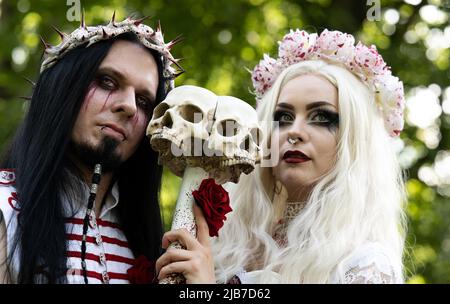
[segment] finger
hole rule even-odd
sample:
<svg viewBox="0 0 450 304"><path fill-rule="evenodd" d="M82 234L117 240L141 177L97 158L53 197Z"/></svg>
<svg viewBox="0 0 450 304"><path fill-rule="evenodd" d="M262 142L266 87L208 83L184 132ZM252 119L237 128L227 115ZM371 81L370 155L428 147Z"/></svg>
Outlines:
<svg viewBox="0 0 450 304"><path fill-rule="evenodd" d="M209 247L209 228L205 218L203 214L203 212L201 208L195 204L194 203L193 208L193 209L197 227L197 238L200 243L201 244L205 246Z"/></svg>
<svg viewBox="0 0 450 304"><path fill-rule="evenodd" d="M170 232L167 232L163 235L162 242L161 246L162 248L167 250L169 246L172 241L170 241L168 234Z"/></svg>
<svg viewBox="0 0 450 304"><path fill-rule="evenodd" d="M194 252L183 249L168 249L164 254L159 257L157 261L155 266L159 269L163 267L163 266L172 262L183 261L193 258L193 253Z"/></svg>
<svg viewBox="0 0 450 304"><path fill-rule="evenodd" d="M163 237L162 244L163 249L168 247L170 243L172 243L176 241L180 242L181 244L189 250L194 250L200 247L201 245L194 236L189 233L186 229L176 229L178 230L173 230L165 233Z"/></svg>
<svg viewBox="0 0 450 304"><path fill-rule="evenodd" d="M181 232L177 234L176 231L182 230L184 229L175 229L177 230L172 230L167 232L163 235L162 244L163 245L161 245L163 249L167 249L171 243L178 241L180 243L185 247L184 239L180 238L179 234L183 232Z"/></svg>
<svg viewBox="0 0 450 304"><path fill-rule="evenodd" d="M190 271L190 265L188 261L183 261L181 262L177 262L171 263L162 267L160 271L158 276L158 280L162 280L163 279L169 275L174 273L178 273L182 274L187 273Z"/></svg>
<svg viewBox="0 0 450 304"><path fill-rule="evenodd" d="M156 270L157 274L160 270L160 269L167 265L173 262L185 261L189 260L193 258L193 256L192 252L187 250L181 249L169 249L168 251L159 257L155 265Z"/></svg>

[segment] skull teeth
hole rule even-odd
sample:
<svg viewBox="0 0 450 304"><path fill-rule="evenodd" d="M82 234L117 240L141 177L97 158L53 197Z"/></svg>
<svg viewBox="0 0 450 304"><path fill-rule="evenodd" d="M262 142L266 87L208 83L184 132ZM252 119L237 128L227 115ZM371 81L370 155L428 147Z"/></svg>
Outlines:
<svg viewBox="0 0 450 304"><path fill-rule="evenodd" d="M238 157L240 158L233 159L229 159L221 161L220 164L221 167L227 167L241 164L246 165L251 165L253 168L255 165L255 160L250 158L244 157Z"/></svg>
<svg viewBox="0 0 450 304"><path fill-rule="evenodd" d="M154 133L153 134L151 140L151 141L159 139L161 139L169 141L173 144L174 144L179 148L181 148L182 142L182 141L178 139L175 135L170 134L169 132L161 130ZM159 147L155 147L156 150Z"/></svg>

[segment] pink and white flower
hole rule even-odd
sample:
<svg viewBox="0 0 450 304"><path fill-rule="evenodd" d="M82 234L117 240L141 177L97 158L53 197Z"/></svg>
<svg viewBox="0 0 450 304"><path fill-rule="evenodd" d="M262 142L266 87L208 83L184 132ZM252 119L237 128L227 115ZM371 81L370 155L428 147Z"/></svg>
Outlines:
<svg viewBox="0 0 450 304"><path fill-rule="evenodd" d="M281 67L277 60L272 58L266 54L264 54L264 57L254 69L252 73L252 81L257 95L260 97L272 86L276 79L276 78L281 71Z"/></svg>
<svg viewBox="0 0 450 304"><path fill-rule="evenodd" d="M403 110L405 106L405 102L402 82L396 77L390 74L384 74L376 77L375 80L379 93L379 101L383 106L385 108L394 109L398 109Z"/></svg>
<svg viewBox="0 0 450 304"><path fill-rule="evenodd" d="M309 34L304 31L299 31L298 29L295 31L291 31L283 37L282 41L278 42L279 46L278 55L283 64L287 66L294 64L306 59L314 50L315 43L317 35L313 34Z"/></svg>
<svg viewBox="0 0 450 304"><path fill-rule="evenodd" d="M404 126L403 111L402 111L398 109L395 109L385 114L385 127L390 135L393 137L398 136L403 129Z"/></svg>
<svg viewBox="0 0 450 304"><path fill-rule="evenodd" d="M386 64L374 45L369 48L360 42L355 46L355 54L353 59L353 63L355 68L355 72L363 75L368 78L383 74L389 69Z"/></svg>
<svg viewBox="0 0 450 304"><path fill-rule="evenodd" d="M315 52L321 56L331 58L329 59L334 59L334 58L346 61L353 58L354 50L355 49L354 45L355 41L352 35L340 32L341 31L329 31L325 29L320 35L317 40L315 47Z"/></svg>
<svg viewBox="0 0 450 304"><path fill-rule="evenodd" d="M389 73L377 76L375 80L377 84L376 85L378 89L377 100L380 106L385 122L385 126L391 136L398 136L402 129L404 124L403 115L403 111L405 107L405 100L403 90L403 84L397 77L393 76Z"/></svg>

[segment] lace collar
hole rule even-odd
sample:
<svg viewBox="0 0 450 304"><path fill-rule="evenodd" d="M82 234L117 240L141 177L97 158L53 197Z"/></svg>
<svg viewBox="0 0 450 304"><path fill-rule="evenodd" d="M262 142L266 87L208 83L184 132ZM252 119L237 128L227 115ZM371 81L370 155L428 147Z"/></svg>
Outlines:
<svg viewBox="0 0 450 304"><path fill-rule="evenodd" d="M287 243L286 232L287 234L287 229L290 223L300 212L305 206L307 202L286 202L284 210L283 215L276 223L273 231L274 231L272 235L274 239L280 247L285 247Z"/></svg>
<svg viewBox="0 0 450 304"><path fill-rule="evenodd" d="M300 212L305 206L306 205L306 201L302 201L304 202L286 202L285 211L284 209L283 217L285 220L286 221L290 221L297 216Z"/></svg>

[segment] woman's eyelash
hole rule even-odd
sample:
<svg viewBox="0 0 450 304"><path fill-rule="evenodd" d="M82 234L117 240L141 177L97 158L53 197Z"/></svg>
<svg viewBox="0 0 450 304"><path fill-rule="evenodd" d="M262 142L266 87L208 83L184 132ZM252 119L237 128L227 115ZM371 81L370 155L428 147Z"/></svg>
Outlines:
<svg viewBox="0 0 450 304"><path fill-rule="evenodd" d="M322 110L317 110L311 113L310 118L310 120L314 120L311 123L319 126L327 128L330 132L335 132L339 127L339 115L338 113L327 110L321 109ZM317 116L321 116L324 117L324 120L318 121L313 119L317 117Z"/></svg>
<svg viewBox="0 0 450 304"><path fill-rule="evenodd" d="M310 124L319 125L317 126L325 127L331 131L336 130L339 126L339 114L335 112L324 109L318 109L311 112L308 116L308 120ZM283 126L290 124L295 120L295 115L288 111L282 110L276 110L274 114L274 121L278 122L278 125L282 127ZM321 119L317 118L321 117Z"/></svg>
<svg viewBox="0 0 450 304"><path fill-rule="evenodd" d="M287 118L291 121L295 120L294 119L293 115L290 113L286 111L277 110L274 114L274 121L280 122L278 123L281 125L282 125L286 123L285 119L283 119L283 117Z"/></svg>
<svg viewBox="0 0 450 304"><path fill-rule="evenodd" d="M317 110L311 113L310 118L311 119L321 115L322 116L326 119L325 121L317 122L318 123L328 123L337 124L339 121L339 115L338 113L323 109L319 110Z"/></svg>

